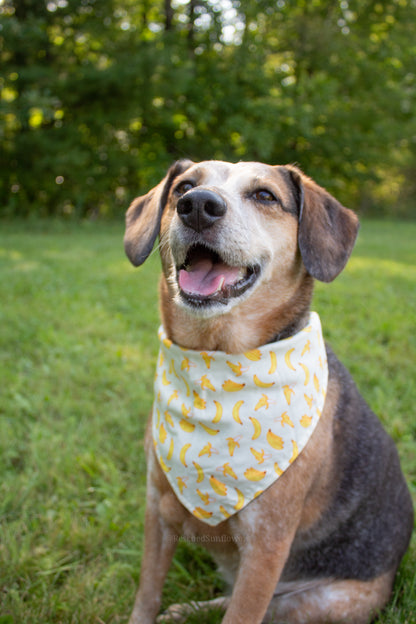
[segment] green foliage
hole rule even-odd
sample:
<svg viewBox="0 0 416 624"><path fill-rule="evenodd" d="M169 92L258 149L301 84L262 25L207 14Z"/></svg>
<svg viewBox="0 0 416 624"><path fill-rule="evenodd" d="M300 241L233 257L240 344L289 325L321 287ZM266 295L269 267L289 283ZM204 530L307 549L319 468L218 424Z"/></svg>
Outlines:
<svg viewBox="0 0 416 624"><path fill-rule="evenodd" d="M0 7L0 58L5 69L0 80L0 136L2 140L0 190L1 211L7 214L75 214L79 216L118 213L132 197L158 181L172 160L179 157L263 160L272 163L295 162L342 199L365 212L375 208L393 214L411 214L416 162L415 83L414 63L416 6L413 0L314 2L283 0L276 2L167 2L144 0L2 0Z"/></svg>
<svg viewBox="0 0 416 624"><path fill-rule="evenodd" d="M145 462L142 442L147 415L151 407L154 368L157 354L157 285L160 263L155 252L141 269L132 269L123 253L121 223L70 223L30 220L26 222L2 222L0 233L0 373L2 381L0 404L0 623L113 624L126 621L137 585L142 547L145 491ZM361 391L396 442L406 477L416 503L415 422L416 387L414 383L416 296L415 223L364 222L356 249L347 268L332 285L317 284L313 306L321 315L325 335L342 361L349 367ZM163 605L191 599L209 599L222 591L222 585L207 554L198 545L180 543L164 589ZM416 615L416 542L401 565L392 601L377 624L412 624ZM213 614L203 622L220 622L220 617Z"/></svg>

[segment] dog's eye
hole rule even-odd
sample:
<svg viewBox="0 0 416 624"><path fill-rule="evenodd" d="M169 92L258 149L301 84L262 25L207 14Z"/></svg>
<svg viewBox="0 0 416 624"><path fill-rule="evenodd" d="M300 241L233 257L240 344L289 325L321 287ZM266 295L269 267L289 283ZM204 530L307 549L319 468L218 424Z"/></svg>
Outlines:
<svg viewBox="0 0 416 624"><path fill-rule="evenodd" d="M265 189L259 189L255 191L254 191L252 195L253 199L254 199L259 202L263 203L267 203L276 202L277 200L273 193Z"/></svg>
<svg viewBox="0 0 416 624"><path fill-rule="evenodd" d="M179 183L177 187L175 189L175 193L180 196L184 194L193 188L194 188L194 184L192 182L186 181L182 181L184 182Z"/></svg>

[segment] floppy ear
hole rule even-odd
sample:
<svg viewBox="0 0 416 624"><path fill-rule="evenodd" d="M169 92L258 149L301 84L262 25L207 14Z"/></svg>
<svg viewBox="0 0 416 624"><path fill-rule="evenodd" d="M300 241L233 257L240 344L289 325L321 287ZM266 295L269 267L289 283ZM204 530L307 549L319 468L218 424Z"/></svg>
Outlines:
<svg viewBox="0 0 416 624"><path fill-rule="evenodd" d="M154 188L145 195L137 198L132 202L126 214L126 227L124 239L125 253L134 266L140 266L147 258L150 254L159 232L163 210L166 204L169 192L174 179L193 164L191 160L180 160L173 164L168 171L164 179Z"/></svg>
<svg viewBox="0 0 416 624"><path fill-rule="evenodd" d="M289 167L292 177L297 186L300 207L299 214L298 243L304 265L310 274L315 278L324 282L330 282L343 270L349 258L355 243L359 227L359 221L354 212L344 207L325 190L295 167Z"/></svg>

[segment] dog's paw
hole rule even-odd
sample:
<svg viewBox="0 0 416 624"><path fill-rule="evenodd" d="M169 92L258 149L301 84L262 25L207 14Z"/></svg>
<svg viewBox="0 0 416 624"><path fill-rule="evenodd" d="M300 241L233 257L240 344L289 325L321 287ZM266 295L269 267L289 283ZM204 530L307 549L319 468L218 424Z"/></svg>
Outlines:
<svg viewBox="0 0 416 624"><path fill-rule="evenodd" d="M157 617L156 622L158 624L163 624L182 623L186 622L186 619L190 614L195 613L198 608L196 605L188 604L174 604L167 608L162 614Z"/></svg>

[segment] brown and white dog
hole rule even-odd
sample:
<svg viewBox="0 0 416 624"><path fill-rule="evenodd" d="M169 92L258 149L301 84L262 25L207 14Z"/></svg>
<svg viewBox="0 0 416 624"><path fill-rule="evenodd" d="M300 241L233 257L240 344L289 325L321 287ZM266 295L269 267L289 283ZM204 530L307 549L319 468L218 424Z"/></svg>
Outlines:
<svg viewBox="0 0 416 624"><path fill-rule="evenodd" d="M129 624L152 624L160 609L162 588L179 536L201 541L211 552L232 589L229 596L191 605L174 605L157 621L185 621L190 609L216 607L225 610L223 624L256 624L267 622L298 624L337 623L366 624L388 601L398 565L408 545L413 525L413 507L393 443L361 396L348 373L327 345L329 375L324 410L308 443L290 467L272 485L239 512L213 527L194 517L177 499L156 457L149 427L147 437L147 498L144 552L139 590ZM293 335L307 324L314 280L332 281L345 266L354 245L358 229L358 218L294 166L271 166L253 162L230 163L215 161L196 163L181 160L173 165L158 186L132 203L126 217L125 250L132 263L138 267L147 259L159 234L163 273L160 285L162 323L169 339L182 348L238 354Z"/></svg>

